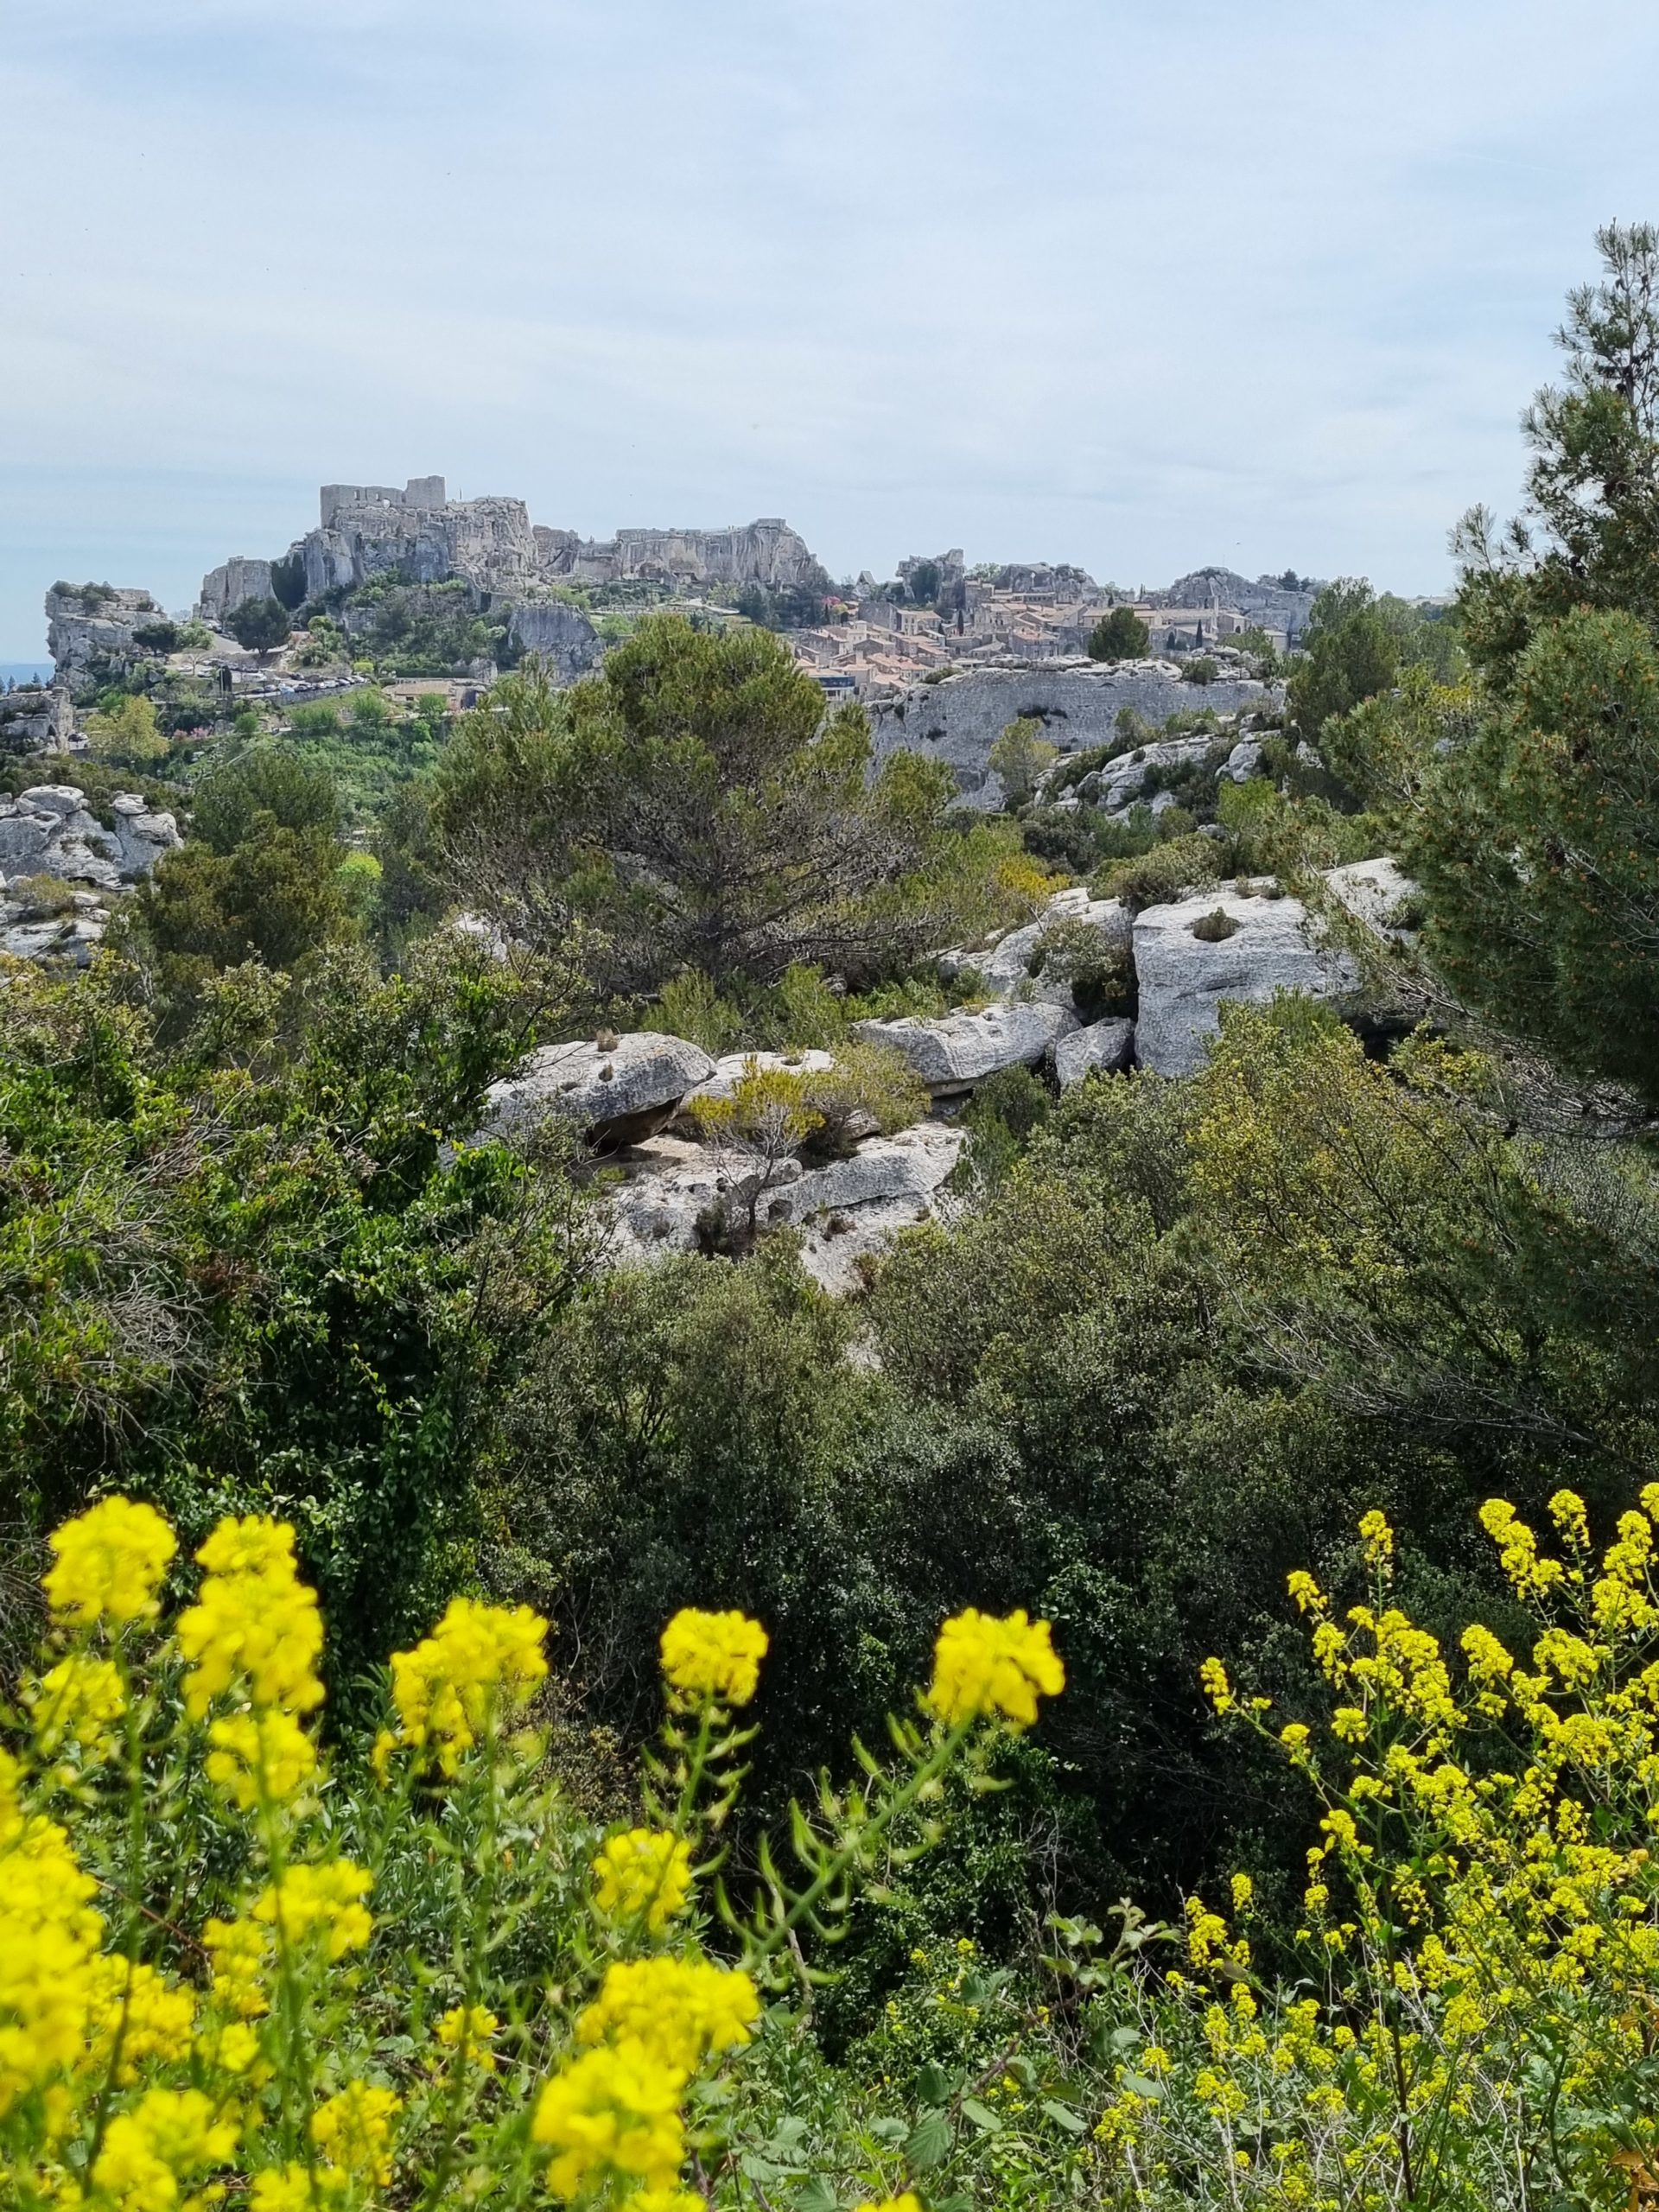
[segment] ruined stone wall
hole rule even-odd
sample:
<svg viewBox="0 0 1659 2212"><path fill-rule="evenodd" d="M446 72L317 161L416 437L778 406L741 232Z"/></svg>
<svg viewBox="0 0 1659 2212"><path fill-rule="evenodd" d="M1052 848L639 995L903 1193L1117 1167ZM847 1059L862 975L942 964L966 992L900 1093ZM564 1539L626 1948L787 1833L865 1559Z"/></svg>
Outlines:
<svg viewBox="0 0 1659 2212"><path fill-rule="evenodd" d="M1041 720L1048 741L1065 753L1086 749L1110 741L1120 709L1129 705L1155 725L1173 712L1208 707L1223 713L1260 704L1270 695L1262 683L1241 680L1198 687L1183 682L1173 664L1147 661L1106 667L1092 663L1045 662L1007 666L965 669L933 685L919 681L893 699L872 701L869 710L878 757L905 748L942 759L952 767L967 804L997 804L1000 791L988 765L991 747L1010 722L1025 715Z"/></svg>

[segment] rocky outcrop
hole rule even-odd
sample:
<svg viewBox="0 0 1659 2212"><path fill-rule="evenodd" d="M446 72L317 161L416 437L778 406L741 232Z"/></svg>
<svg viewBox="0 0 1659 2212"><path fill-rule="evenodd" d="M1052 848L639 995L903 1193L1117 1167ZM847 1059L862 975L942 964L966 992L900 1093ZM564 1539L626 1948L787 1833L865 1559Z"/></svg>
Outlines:
<svg viewBox="0 0 1659 2212"><path fill-rule="evenodd" d="M46 876L111 890L148 874L160 857L182 842L172 813L151 811L140 794L119 794L112 803L113 824L106 827L87 806L79 786L34 785L14 800L0 798L0 874L6 878Z"/></svg>
<svg viewBox="0 0 1659 2212"><path fill-rule="evenodd" d="M1034 1001L996 1004L978 1013L962 1012L931 1020L914 1017L859 1021L853 1033L865 1041L887 1046L902 1055L936 1098L959 1096L1004 1067L1039 1065L1059 1040L1079 1025L1068 1007Z"/></svg>
<svg viewBox="0 0 1659 2212"><path fill-rule="evenodd" d="M1018 995L1075 1010L1071 978L1082 930L1092 931L1100 938L1103 957L1120 957L1128 950L1132 925L1129 914L1118 900L1093 900L1086 889L1077 886L1053 895L1035 921L1007 931L986 949L947 950L937 956L941 979L949 982L970 975L983 992L1008 1000ZM1046 942L1063 927L1064 941L1073 959L1051 965L1052 949Z"/></svg>
<svg viewBox="0 0 1659 2212"><path fill-rule="evenodd" d="M1279 990L1302 991L1321 999L1339 1000L1354 990L1359 979L1353 958L1325 943L1320 924L1297 899L1245 895L1230 890L1212 891L1170 905L1147 908L1135 918L1133 945L1139 996L1135 1050L1140 1065L1162 1075L1193 1074L1203 1064L1209 1045L1219 1033L1223 1001L1265 1002Z"/></svg>
<svg viewBox="0 0 1659 2212"><path fill-rule="evenodd" d="M653 1033L635 1033L601 1042L580 1041L540 1048L513 1077L491 1085L486 1095L488 1114L484 1134L505 1135L520 1125L556 1116L575 1126L595 1149L605 1153L639 1142L663 1128L678 1110L688 1092L715 1073L715 1063L700 1047L677 1038Z"/></svg>
<svg viewBox="0 0 1659 2212"><path fill-rule="evenodd" d="M1140 801L1154 771L1194 766L1203 764L1215 740L1205 733L1194 735L1153 742L1122 754L1084 776L1075 787L1079 800L1109 815L1122 814Z"/></svg>
<svg viewBox="0 0 1659 2212"><path fill-rule="evenodd" d="M166 620L164 612L149 593L137 588L54 586L45 596L48 647L56 668L56 681L79 697L96 690L100 683L123 677L149 655L134 633Z"/></svg>
<svg viewBox="0 0 1659 2212"><path fill-rule="evenodd" d="M575 532L537 526L534 533L542 573L578 582L655 582L677 586L757 583L771 588L793 587L823 590L830 580L804 541L781 518L762 518L748 524L720 530L636 528L620 530L611 540L582 539Z"/></svg>
<svg viewBox="0 0 1659 2212"><path fill-rule="evenodd" d="M0 953L10 958L75 969L86 969L105 936L111 914L91 893L78 893L68 907L48 906L0 893Z"/></svg>
<svg viewBox="0 0 1659 2212"><path fill-rule="evenodd" d="M560 683L569 683L596 665L603 652L597 631L580 610L560 600L531 600L513 607L509 635L522 654L536 655Z"/></svg>
<svg viewBox="0 0 1659 2212"><path fill-rule="evenodd" d="M213 569L203 579L196 610L201 619L217 626L222 626L228 615L246 602L272 595L271 562L234 556L229 561Z"/></svg>
<svg viewBox="0 0 1659 2212"><path fill-rule="evenodd" d="M1090 1071L1116 1072L1125 1071L1133 1064L1135 1046L1135 1024L1127 1018L1111 1017L1061 1038L1054 1051L1055 1074L1062 1091L1083 1082Z"/></svg>
<svg viewBox="0 0 1659 2212"><path fill-rule="evenodd" d="M574 531L531 525L524 502L502 495L451 501L442 476L427 476L394 486L335 484L321 486L318 526L289 549L302 565L307 599L317 601L356 589L376 575L392 575L411 585L465 580L481 599L533 600L536 584L561 579L584 584L648 580L673 587L747 584L826 589L830 580L799 535L777 517L723 530L629 529L607 540L584 539ZM238 556L205 575L198 608L204 619L219 624L245 599L265 595L271 588L271 563ZM541 615L542 641L522 640L572 675L592 660L571 658L596 638L581 636L568 619Z"/></svg>
<svg viewBox="0 0 1659 2212"><path fill-rule="evenodd" d="M55 684L50 688L29 683L0 693L0 753L22 754L67 750L75 726L73 706L67 688Z"/></svg>
<svg viewBox="0 0 1659 2212"><path fill-rule="evenodd" d="M941 1122L924 1122L889 1137L870 1137L849 1159L814 1170L785 1160L760 1196L756 1216L762 1229L789 1225L800 1231L802 1264L824 1288L840 1295L858 1287L863 1264L903 1230L926 1217L962 1151L963 1131ZM661 1135L631 1151L619 1162L622 1180L609 1198L614 1229L613 1260L636 1265L668 1253L704 1249L725 1212L747 1206L753 1186L730 1175L709 1149L688 1140Z"/></svg>
<svg viewBox="0 0 1659 2212"><path fill-rule="evenodd" d="M1010 722L1023 716L1040 721L1046 739L1065 754L1103 745L1115 739L1117 715L1128 706L1154 722L1199 704L1226 713L1261 704L1269 695L1263 684L1243 679L1217 683L1197 693L1170 662L1141 662L1109 667L1083 660L968 667L935 683L918 683L891 698L873 700L869 711L877 756L905 748L942 759L953 769L964 804L991 809L1002 803L1001 782L989 768L990 748Z"/></svg>

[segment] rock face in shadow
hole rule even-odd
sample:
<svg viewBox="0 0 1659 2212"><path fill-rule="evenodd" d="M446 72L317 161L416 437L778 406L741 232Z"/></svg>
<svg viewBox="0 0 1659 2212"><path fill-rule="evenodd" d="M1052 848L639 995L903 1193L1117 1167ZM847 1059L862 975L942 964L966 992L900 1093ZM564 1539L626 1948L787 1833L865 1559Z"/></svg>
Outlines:
<svg viewBox="0 0 1659 2212"><path fill-rule="evenodd" d="M1027 1003L999 1003L977 1013L961 1012L932 1020L912 1017L860 1021L854 1025L854 1033L865 1041L887 1046L900 1053L936 1098L959 1095L1003 1068L1019 1065L1036 1066L1047 1057L1059 1039L1080 1026L1069 1007L1038 1001Z"/></svg>
<svg viewBox="0 0 1659 2212"><path fill-rule="evenodd" d="M1135 1023L1126 1018L1114 1016L1065 1036L1055 1047L1055 1074L1062 1091L1083 1082L1090 1071L1122 1072L1133 1065L1135 1046Z"/></svg>
<svg viewBox="0 0 1659 2212"><path fill-rule="evenodd" d="M1322 926L1299 899L1246 896L1230 890L1213 890L1168 905L1147 908L1135 918L1133 944L1139 996L1135 1050L1141 1065L1162 1075L1189 1075L1198 1071L1220 1027L1220 1007L1224 1001L1263 1003L1281 989L1302 991L1319 999L1339 1000L1354 991L1360 979L1351 957L1325 944Z"/></svg>
<svg viewBox="0 0 1659 2212"><path fill-rule="evenodd" d="M522 653L537 656L561 683L569 683L598 664L603 648L596 630L580 610L560 600L524 601L513 607L510 626L511 638Z"/></svg>
<svg viewBox="0 0 1659 2212"><path fill-rule="evenodd" d="M667 1125L690 1090L715 1074L715 1062L700 1047L678 1038L649 1032L632 1033L601 1043L582 1041L540 1048L516 1075L493 1084L485 1096L490 1110L484 1134L505 1135L520 1123L556 1116L574 1125L596 1151L608 1152L640 1142Z"/></svg>

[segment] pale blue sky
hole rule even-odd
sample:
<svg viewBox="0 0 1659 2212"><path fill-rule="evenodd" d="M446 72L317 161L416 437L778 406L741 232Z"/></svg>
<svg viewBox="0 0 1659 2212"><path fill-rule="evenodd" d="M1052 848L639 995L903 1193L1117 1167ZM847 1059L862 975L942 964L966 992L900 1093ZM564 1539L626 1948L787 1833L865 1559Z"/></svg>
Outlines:
<svg viewBox="0 0 1659 2212"><path fill-rule="evenodd" d="M1370 575L1406 592L1445 585L1446 527L1471 500L1511 504L1521 473L1516 413L1545 374L1565 288L1592 270L1595 224L1659 214L1659 11L1651 0L1411 0L1125 7L1112 0L7 0L0 30L0 661L41 652L40 594L58 574L144 585L177 606L227 553L274 553L315 520L316 485L444 472L454 491L518 493L539 521L601 534L626 523L709 524L784 513L837 574L958 543L972 558L1067 558L1132 586L1206 562Z"/></svg>

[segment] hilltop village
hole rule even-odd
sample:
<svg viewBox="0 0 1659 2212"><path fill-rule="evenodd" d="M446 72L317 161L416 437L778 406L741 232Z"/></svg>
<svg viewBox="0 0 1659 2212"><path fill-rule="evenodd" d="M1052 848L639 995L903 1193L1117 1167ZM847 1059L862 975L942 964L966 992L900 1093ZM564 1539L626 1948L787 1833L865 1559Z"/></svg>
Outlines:
<svg viewBox="0 0 1659 2212"><path fill-rule="evenodd" d="M1252 679L1296 646L1319 585L1293 574L1252 582L1222 568L1202 569L1161 589L1126 591L1065 564L966 565L960 549L901 561L893 579L833 582L798 532L777 518L721 530L627 529L601 541L532 523L524 502L504 496L450 500L441 476L393 486L323 486L317 525L276 556L232 556L206 573L193 608L171 614L144 588L58 582L45 604L54 682L0 696L0 750L79 749L77 720L111 684L142 688L173 728L207 723L236 704L302 702L375 681L407 699L435 694L448 710L467 704L501 672L533 655L563 683L588 671L650 608L669 605L710 627L753 621L779 631L832 702L857 697L889 732L907 721L918 686L941 684L959 671L1089 672L1090 640L1103 616L1127 607L1145 624L1147 655L1174 681L1183 672L1227 683Z"/></svg>

